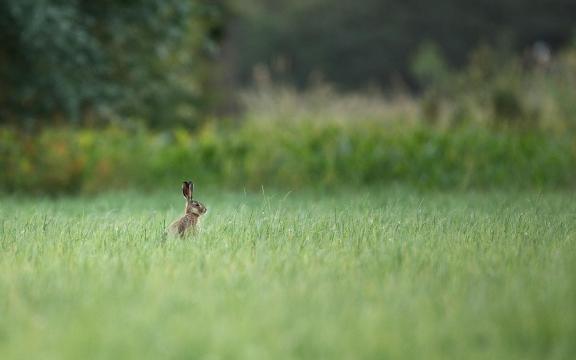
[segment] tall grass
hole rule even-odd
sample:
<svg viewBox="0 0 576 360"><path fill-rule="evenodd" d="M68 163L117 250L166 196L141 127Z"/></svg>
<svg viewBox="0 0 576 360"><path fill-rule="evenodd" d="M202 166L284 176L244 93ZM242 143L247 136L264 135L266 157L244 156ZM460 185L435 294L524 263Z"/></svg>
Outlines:
<svg viewBox="0 0 576 360"><path fill-rule="evenodd" d="M162 237L163 226L181 212L179 191L148 194L137 192L55 200L7 197L0 202L0 357L4 359L151 358L431 358L569 359L575 356L576 318L576 227L574 196L563 193L416 193L398 188L381 191L352 191L325 196L312 192L246 194L204 190L197 195L210 208L198 237L184 241Z"/></svg>
<svg viewBox="0 0 576 360"><path fill-rule="evenodd" d="M424 124L443 129L472 125L491 129L540 130L547 132L576 131L574 116L576 109L576 46L567 47L561 51L550 53L544 61L533 49L520 56L510 52L509 48L492 48L484 45L472 52L466 65L457 69L449 66L438 47L427 42L414 56L412 70L416 83L411 88L399 81L385 90L369 89L359 92L341 92L329 84L317 81L308 90L297 89L282 82L282 74L276 74L273 69L259 67L254 80L255 87L242 93L241 103L250 117L265 121L329 121L357 123L368 120L405 127Z"/></svg>

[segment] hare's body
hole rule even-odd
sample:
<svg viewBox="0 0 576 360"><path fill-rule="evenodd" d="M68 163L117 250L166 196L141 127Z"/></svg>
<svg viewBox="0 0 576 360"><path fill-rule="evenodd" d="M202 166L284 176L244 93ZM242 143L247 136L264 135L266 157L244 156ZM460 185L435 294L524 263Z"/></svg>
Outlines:
<svg viewBox="0 0 576 360"><path fill-rule="evenodd" d="M172 235L177 235L181 237L185 237L187 235L191 232L194 234L198 220L198 216L193 215L188 213L172 223L168 228L168 232Z"/></svg>
<svg viewBox="0 0 576 360"><path fill-rule="evenodd" d="M183 182L182 190L186 201L185 214L180 218L172 223L167 230L169 234L184 237L191 233L195 233L198 220L201 215L205 214L207 210L205 206L196 200L192 200L193 190L193 185L191 181Z"/></svg>

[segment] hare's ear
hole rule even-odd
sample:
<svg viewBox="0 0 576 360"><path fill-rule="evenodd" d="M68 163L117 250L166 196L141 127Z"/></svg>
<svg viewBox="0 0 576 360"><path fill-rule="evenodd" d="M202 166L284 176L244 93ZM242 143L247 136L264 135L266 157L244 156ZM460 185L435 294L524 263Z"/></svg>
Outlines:
<svg viewBox="0 0 576 360"><path fill-rule="evenodd" d="M193 182L191 181L188 182L189 186L189 190L190 198L191 199L193 198L194 186Z"/></svg>
<svg viewBox="0 0 576 360"><path fill-rule="evenodd" d="M182 191L183 195L186 199L190 199L191 197L191 189L190 185L188 181L184 181L182 185Z"/></svg>

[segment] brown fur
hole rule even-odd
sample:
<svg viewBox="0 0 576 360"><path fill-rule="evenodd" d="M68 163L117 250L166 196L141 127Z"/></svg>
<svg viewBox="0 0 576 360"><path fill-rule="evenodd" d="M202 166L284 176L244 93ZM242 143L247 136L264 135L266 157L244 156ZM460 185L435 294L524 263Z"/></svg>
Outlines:
<svg viewBox="0 0 576 360"><path fill-rule="evenodd" d="M207 212L206 206L197 201L192 199L193 193L193 186L192 182L184 182L182 187L183 195L186 200L185 214L180 218L172 223L168 228L168 233L182 237L185 237L191 233L196 233L196 228L199 217Z"/></svg>

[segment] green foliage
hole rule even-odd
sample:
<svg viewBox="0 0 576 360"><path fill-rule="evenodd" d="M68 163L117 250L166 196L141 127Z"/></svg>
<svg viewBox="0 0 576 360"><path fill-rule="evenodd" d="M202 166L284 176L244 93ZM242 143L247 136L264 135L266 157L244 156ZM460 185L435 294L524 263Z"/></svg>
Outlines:
<svg viewBox="0 0 576 360"><path fill-rule="evenodd" d="M420 47L414 57L412 65L412 72L422 86L440 83L442 81L448 76L448 67L439 48L434 43L428 42L424 42Z"/></svg>
<svg viewBox="0 0 576 360"><path fill-rule="evenodd" d="M183 202L178 182L159 192L114 193L100 196L48 199L21 197L3 197L0 202L0 358L5 359L289 359L572 359L576 353L576 238L576 199L573 193L524 193L492 192L457 194L418 193L397 187L386 191L367 191L347 187L345 192L323 196L317 192L257 193L207 191L207 184L198 182L197 197L209 207L198 237L185 240L162 238L165 225L181 214Z"/></svg>
<svg viewBox="0 0 576 360"><path fill-rule="evenodd" d="M212 40L209 31L219 21L218 8L206 1L154 0L106 1L6 0L0 3L0 122L18 124L22 127L39 123L75 121L95 122L123 117L142 118L155 127L161 123L196 122L208 89L201 75L207 68L206 49Z"/></svg>
<svg viewBox="0 0 576 360"><path fill-rule="evenodd" d="M47 130L38 135L30 136L6 129L0 131L0 164L4 170L0 175L0 186L6 191L55 192L86 191L90 192L120 187L155 187L190 177L214 185L258 189L261 185L293 189L307 186L326 187L348 185L407 183L426 188L462 188L517 187L542 188L573 187L576 183L576 144L573 136L538 132L494 131L485 128L469 126L446 131L420 125L408 128L387 127L378 122L368 121L355 123L311 122L284 123L248 121L238 128L219 128L207 126L197 133L178 130L157 134L141 131L135 133L117 129L99 130Z"/></svg>
<svg viewBox="0 0 576 360"><path fill-rule="evenodd" d="M492 96L492 106L494 113L495 121L516 121L527 117L524 113L523 107L517 94L512 88L501 87L494 89Z"/></svg>
<svg viewBox="0 0 576 360"><path fill-rule="evenodd" d="M572 131L576 129L574 100L576 96L576 47L570 47L556 54L548 61L544 63L535 62L534 55L516 56L494 48L484 46L471 53L470 64L458 71L448 71L434 70L441 55L426 46L415 63L414 71L426 86L420 105L424 120L431 123L443 123L447 125L458 125L465 121L472 122L482 126L492 126L497 128L540 129L559 131Z"/></svg>

